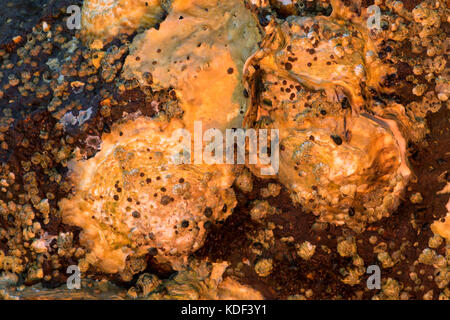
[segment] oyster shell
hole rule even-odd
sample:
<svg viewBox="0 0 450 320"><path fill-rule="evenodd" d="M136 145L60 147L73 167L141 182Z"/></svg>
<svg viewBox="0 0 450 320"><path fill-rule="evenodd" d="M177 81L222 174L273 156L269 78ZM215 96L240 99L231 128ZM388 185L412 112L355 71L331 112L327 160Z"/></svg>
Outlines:
<svg viewBox="0 0 450 320"><path fill-rule="evenodd" d="M128 295L126 290L107 281L97 281L86 279L81 279L81 288L77 290L69 289L65 285L52 289L45 288L40 284L29 286L19 291L13 286L3 286L0 281L0 298L7 300L118 300L132 299L169 300L263 300L264 296L257 290L242 284L233 278L224 275L229 262L213 263L202 261L193 261L190 265L169 279L160 280L156 275L145 273L140 276L135 286L128 290Z"/></svg>
<svg viewBox="0 0 450 320"><path fill-rule="evenodd" d="M217 221L225 219L231 212L236 203L234 192L230 187L235 179L230 165L211 165L177 164L175 157L184 151L185 145L174 132L183 127L182 123L174 120L170 122L140 118L115 125L110 134L103 135L101 150L91 159L72 162L75 194L69 199L64 199L59 202L64 223L81 227L80 241L88 250L87 261L106 273L116 273L125 269L127 259L146 256L149 252L160 263L168 263L175 269L181 268L187 256L202 246L209 226Z"/></svg>
<svg viewBox="0 0 450 320"><path fill-rule="evenodd" d="M350 118L328 117L314 123L308 128L297 128L286 131L281 142L284 149L280 153L280 169L278 177L292 192L292 198L294 202L301 203L303 207L319 216L321 221L352 225L354 220L365 222L372 222L387 216L398 206L401 194L407 181L401 171L402 161L400 151L394 137L388 130L371 119L363 117L348 117ZM339 128L346 120L347 136L351 134L351 139L337 133L342 132L344 128Z"/></svg>
<svg viewBox="0 0 450 320"><path fill-rule="evenodd" d="M152 29L136 37L131 47L130 54L125 61L123 74L125 78L136 78L145 84L145 75L151 75L153 89L157 90L163 88L174 88L184 113L183 120L187 127L192 130L194 121L202 121L204 129L215 128L222 130L233 127L241 127L247 101L243 92L242 71L246 59L258 49L260 35L257 22L241 0L225 1L211 0L178 0L173 3L171 11L158 30Z"/></svg>
<svg viewBox="0 0 450 320"><path fill-rule="evenodd" d="M406 142L396 121L382 118L373 114L371 98L366 89L384 92L381 84L387 71L374 53L374 46L368 36L368 31L359 23L344 20L349 14L343 8L333 12L332 17L289 17L279 26L274 19L267 28L268 32L260 50L247 61L244 75L250 95L250 106L245 119L246 126L280 129L280 168L276 177L290 190L292 199L319 217L319 221L329 222L339 225L345 224L356 230L361 230L367 222L373 222L389 215L399 204L401 195L410 177L411 172L406 161ZM387 109L401 116L405 115L402 106L394 104L379 112L384 115ZM260 165L250 166L254 173L258 175Z"/></svg>

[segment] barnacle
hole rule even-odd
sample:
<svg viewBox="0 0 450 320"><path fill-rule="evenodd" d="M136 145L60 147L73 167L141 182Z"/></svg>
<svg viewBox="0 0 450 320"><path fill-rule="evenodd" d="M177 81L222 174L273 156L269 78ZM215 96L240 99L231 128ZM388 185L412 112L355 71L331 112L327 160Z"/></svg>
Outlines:
<svg viewBox="0 0 450 320"><path fill-rule="evenodd" d="M136 31L138 27L147 28L152 27L162 19L164 12L163 6L165 2L158 0L88 0L83 2L81 21L83 31L88 40L100 39L105 42L122 33L130 34Z"/></svg>
<svg viewBox="0 0 450 320"><path fill-rule="evenodd" d="M74 161L72 177L75 184L73 197L60 201L60 206L64 222L81 228L80 241L88 250L87 261L104 272L113 273L124 270L127 258L141 257L151 253L159 263L170 263L174 269L180 268L189 254L202 246L208 230L213 223L225 219L231 212L236 203L234 192L229 188L234 179L230 166L198 165L177 162L177 158L186 146L175 130L182 128L182 123L174 120L169 122L140 117L114 126L112 132L103 136L101 150L93 157L87 160Z"/></svg>
<svg viewBox="0 0 450 320"><path fill-rule="evenodd" d="M404 151L399 146L396 139L386 124L378 118L365 114L356 117L331 115L326 117L310 115L299 107L296 116L300 120L291 126L280 127L280 167L277 177L291 192L291 199L320 217L320 221L331 222L340 225L346 223L351 227L359 228L362 223L376 221L386 216L398 206L401 195L410 175L410 171L402 155Z"/></svg>
<svg viewBox="0 0 450 320"><path fill-rule="evenodd" d="M245 61L258 47L260 36L256 21L250 11L246 9L242 1L179 0L174 2L168 17L162 22L158 30L151 29L135 38L124 66L124 77L129 78L136 78L144 84L149 77L153 89L174 88L184 113L183 119L187 127L191 129L194 121L202 121L204 129L213 128L222 129L241 126L247 100L243 95L242 71Z"/></svg>

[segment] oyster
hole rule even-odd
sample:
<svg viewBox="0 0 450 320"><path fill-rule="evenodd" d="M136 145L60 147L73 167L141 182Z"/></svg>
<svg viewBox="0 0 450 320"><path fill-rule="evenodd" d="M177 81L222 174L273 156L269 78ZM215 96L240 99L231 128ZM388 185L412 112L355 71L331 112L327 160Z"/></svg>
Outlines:
<svg viewBox="0 0 450 320"><path fill-rule="evenodd" d="M242 72L245 61L258 49L260 35L257 22L250 11L246 9L244 3L238 0L223 1L213 0L175 0L168 16L161 24L159 30L151 29L137 36L133 42L130 53L125 62L123 74L125 78L136 78L144 84L150 76L152 87L157 90L163 88L174 88L180 104L184 112L183 120L188 129L192 130L194 121L202 121L204 129L215 128L222 130L233 127L241 127L247 101L243 92Z"/></svg>
<svg viewBox="0 0 450 320"><path fill-rule="evenodd" d="M350 226L356 225L355 221L372 222L387 216L398 206L401 194L406 184L409 170L403 176L402 167L401 152L392 134L373 119L361 116L345 118L333 117L327 117L316 122L312 121L310 127L299 127L285 132L281 141L284 150L280 152L280 169L278 177L291 191L293 201L302 204L304 208L320 216L320 220L337 224L342 224L346 222Z"/></svg>
<svg viewBox="0 0 450 320"><path fill-rule="evenodd" d="M329 222L339 225L345 224L356 230L361 230L367 222L373 222L389 215L399 204L401 195L410 177L411 172L406 161L406 141L396 121L385 119L375 113L369 91L386 92L381 84L387 72L374 52L374 46L368 36L368 31L359 23L343 20L350 15L344 9L334 10L332 17L289 17L279 26L275 20L266 28L268 32L260 50L247 61L244 75L250 95L250 105L245 118L245 126L280 129L280 167L277 177L291 192L292 200L320 217L319 221ZM260 165L250 166L253 172L258 175ZM388 110L397 110L403 106L393 104Z"/></svg>
<svg viewBox="0 0 450 320"><path fill-rule="evenodd" d="M208 230L212 224L228 217L236 204L234 193L230 188L235 178L230 165L197 165L177 162L176 157L183 152L186 146L176 131L184 126L181 122L174 120L169 122L140 117L114 126L110 134L105 134L102 138L101 150L92 159L72 161L73 172L71 178L75 183L73 196L59 202L64 223L81 227L80 242L89 250L86 259L90 264L107 273L114 273L124 271L127 259L143 257L150 253L159 263L168 263L175 269L181 268L187 256L202 246Z"/></svg>
<svg viewBox="0 0 450 320"><path fill-rule="evenodd" d="M163 8L165 2L157 0L87 0L83 2L81 21L83 32L89 41L97 39L104 41L108 41L122 33L130 34L136 31L139 27L146 28L153 27L156 23L160 22L165 12Z"/></svg>
<svg viewBox="0 0 450 320"><path fill-rule="evenodd" d="M376 54L375 46L364 27L346 20L334 14L330 17L320 16L310 17L291 16L279 25L275 20L266 28L267 33L261 50L254 55L246 64L257 62L267 72L274 72L279 75L315 90L320 89L325 90L331 100L336 100L344 95L348 98L354 112L358 112L368 103L363 96L370 97L370 91L382 92L388 90L381 85L387 74L395 72L393 68L383 64Z"/></svg>

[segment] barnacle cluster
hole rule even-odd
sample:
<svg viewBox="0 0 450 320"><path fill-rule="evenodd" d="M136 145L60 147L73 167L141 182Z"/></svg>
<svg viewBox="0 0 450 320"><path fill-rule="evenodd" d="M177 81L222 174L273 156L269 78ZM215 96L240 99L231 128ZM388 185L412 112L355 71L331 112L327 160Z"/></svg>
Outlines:
<svg viewBox="0 0 450 320"><path fill-rule="evenodd" d="M139 118L115 128L111 134L103 136L101 150L93 159L74 163L75 196L71 199L61 201L60 205L65 222L82 228L81 241L90 251L86 260L104 271L112 273L125 270L127 258L145 256L150 251L159 263L168 262L174 268L181 268L184 259L201 246L211 222L226 219L235 205L233 190L228 189L234 181L231 166L185 165L170 164L173 158L183 152L184 145L171 136L176 129L173 124L178 122L178 129L186 126L192 133L194 120L203 121L204 127L225 129L236 124L236 120L243 117L242 107L245 103L241 73L245 60L256 49L259 35L255 20L239 1L225 3L202 1L176 1L173 6L171 13L158 30L152 29L134 39L132 52L126 59L124 70L125 77L133 77L157 89L173 87L178 95L184 113L182 122ZM215 109L218 104L223 104L226 115L218 118ZM241 38L243 33L249 37Z"/></svg>
<svg viewBox="0 0 450 320"><path fill-rule="evenodd" d="M284 20L277 20L274 16L264 31L264 38L262 42L256 19L241 1L181 1L174 1L165 20L155 29L150 29L135 37L124 65L123 76L129 79L137 79L141 85L149 85L154 90L173 89L183 112L182 123L193 133L193 121L202 121L204 127L222 129L242 126L265 128L276 128L280 130L280 169L276 176L290 191L292 199L319 217L319 221L348 226L360 231L369 223L388 216L396 209L411 174L406 158L406 138L410 134L404 127L413 121L408 119L403 106L388 100L380 106L378 96L392 93L393 89L385 83L396 69L379 58L377 35L365 24L369 14L365 8L356 13L348 10L337 0L332 2L333 12L330 17L320 16L291 16ZM164 250L156 255L159 261L170 261L174 256L183 257L200 247L205 233L204 227L197 237L190 233L191 238L177 241L181 247L170 252L168 239L182 238L178 233L155 240L143 238L139 241L127 233L115 246L108 240L89 240L95 233L86 231L94 225L85 221L91 209L82 209L84 216L78 213L78 208L63 201L61 207L67 222L83 227L83 242L88 243L94 263L111 272L124 269L126 259L134 249L140 257L155 243L166 243ZM117 209L126 215L140 215L126 223L128 230L142 230L136 234L143 235L157 222L142 223L141 211L126 202ZM90 182L92 173L101 171L92 164L86 179L77 178L77 198ZM126 190L121 181L109 173L104 183ZM85 163L100 163L103 155L108 155L107 144L103 143L101 153ZM150 200L129 198L146 207ZM106 213L114 218L106 223L115 228L115 212ZM141 186L136 184L132 193L141 194ZM109 255L119 263L110 268ZM134 150L134 145L126 142L126 150ZM157 168L150 160L146 168ZM87 164L80 162L75 167L84 168ZM168 224L159 222L161 229L167 228ZM249 166L256 175L258 166ZM126 141L127 133L117 139ZM395 119L384 118L388 114L393 115ZM234 181L230 178L224 190ZM131 121L129 127L140 126ZM198 206L198 199L194 197L193 203ZM221 117L216 115L220 105ZM103 225L105 217L98 218ZM164 135L171 130L164 129Z"/></svg>
<svg viewBox="0 0 450 320"><path fill-rule="evenodd" d="M225 272L229 264L227 262L213 263L202 261L193 261L189 267L182 271L176 274L173 278L161 281L155 275L144 274L138 279L136 287L132 287L128 292L128 295L146 299L175 300L260 300L264 299L263 295L255 289L241 284L234 279L225 275Z"/></svg>
<svg viewBox="0 0 450 320"><path fill-rule="evenodd" d="M311 88L327 90L331 94L339 95L345 93L355 111L361 110L366 102L363 95L362 89L380 90L382 79L393 69L383 64L376 54L374 45L368 37L368 31L362 26L345 20L336 13L329 17L303 17L293 16L289 17L279 25L275 21L267 29L266 40L263 45L264 51L255 55L254 59L258 60L262 68L268 72L273 72ZM258 56L269 50L273 50L273 54ZM360 86L363 81L366 86Z"/></svg>

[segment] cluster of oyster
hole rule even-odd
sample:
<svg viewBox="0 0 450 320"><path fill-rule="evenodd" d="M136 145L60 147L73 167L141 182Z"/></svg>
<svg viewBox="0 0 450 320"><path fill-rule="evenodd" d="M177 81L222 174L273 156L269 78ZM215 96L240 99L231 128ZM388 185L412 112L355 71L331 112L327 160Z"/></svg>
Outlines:
<svg viewBox="0 0 450 320"><path fill-rule="evenodd" d="M123 76L128 79L138 79L140 83L145 84L149 81L155 90L173 88L176 93L179 103L184 112L182 120L191 131L195 121L201 121L204 129L215 128L222 130L234 127L241 127L247 101L244 92L242 77L243 67L248 57L258 49L258 43L261 39L257 21L241 1L195 0L174 1L168 17L161 24L158 30L151 29L135 37L124 65Z"/></svg>
<svg viewBox="0 0 450 320"><path fill-rule="evenodd" d="M280 130L280 169L277 177L291 192L292 199L319 217L320 221L333 223L339 225L345 224L356 230L361 230L367 222L373 222L389 215L398 206L401 194L411 175L406 158L406 142L395 120L384 119L372 107L371 92L381 93L387 91L382 85L392 68L383 64L377 55L368 30L360 16L352 17L344 10L334 10L330 17L306 17L292 16L283 21L273 20L266 28L266 33L262 48L247 61L244 77L251 97L245 120L247 126L266 128L276 128ZM257 166L251 166L254 173L258 174ZM333 8L340 8L335 0Z"/></svg>
<svg viewBox="0 0 450 320"><path fill-rule="evenodd" d="M73 160L72 177L74 184L74 196L59 202L65 222L82 228L79 241L89 250L86 261L104 272L130 274L128 261L151 255L160 263L167 263L174 269L181 270L186 264L186 257L203 245L207 231L214 223L226 219L236 205L234 193L231 187L237 170L232 165L210 165L193 163L193 154L188 154L192 164L177 164L176 157L185 154L186 141L176 133L178 129L184 129L193 134L194 121L202 121L203 129L216 128L223 130L241 125L246 103L242 79L242 72L245 61L258 48L257 42L261 39L256 21L241 1L175 1L168 16L158 29L151 29L135 37L123 69L124 78L135 78L154 89L173 88L184 113L182 119L159 117L154 119L138 116L116 125L112 132L102 136L101 151L89 160Z"/></svg>
<svg viewBox="0 0 450 320"><path fill-rule="evenodd" d="M194 121L203 121L203 127L221 129L242 127L279 129L280 133L280 166L276 177L291 193L292 200L318 216L319 220L362 230L366 224L388 216L398 206L401 195L410 178L411 172L407 163L405 133L395 120L383 118L386 109L402 109L400 105L379 106L372 99L373 93L390 93L382 84L393 70L380 61L365 19L369 16L365 8L357 15L338 1L332 1L333 11L331 16L300 17L294 16L282 21L271 16L269 25L262 29L255 15L259 8L239 0L175 0L167 10L169 15L155 28L135 36L123 69L123 78L134 78L156 90L172 88L184 113L181 119L139 117L124 121L102 137L101 151L89 160L73 160L74 195L60 202L64 222L83 228L80 242L89 249L88 262L105 272L115 273L125 270L127 259L144 256L149 253L162 263L168 262L174 269L182 269L188 255L202 246L210 224L228 217L236 203L232 187L236 171L229 165L173 164L172 156L181 152L183 145L171 134L179 127L193 132ZM146 18L150 12L159 12L160 2L148 2L144 11L142 1L132 1L131 12L113 9L102 29L113 27L108 35L137 30L127 28L128 22L148 27L156 21ZM94 26L102 21L93 10L100 1L85 1L82 18ZM87 37L91 40L103 32L95 27ZM102 1L115 8L127 1ZM260 165L249 165L250 169L258 175Z"/></svg>

